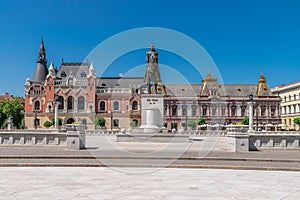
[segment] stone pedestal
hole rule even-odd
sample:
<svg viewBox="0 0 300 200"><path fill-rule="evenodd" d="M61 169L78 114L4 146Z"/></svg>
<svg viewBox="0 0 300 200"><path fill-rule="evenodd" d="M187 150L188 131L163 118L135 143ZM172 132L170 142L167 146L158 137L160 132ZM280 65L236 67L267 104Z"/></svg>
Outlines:
<svg viewBox="0 0 300 200"><path fill-rule="evenodd" d="M170 143L177 142L183 142L181 143L189 142L189 134L179 134L181 135L170 133L166 133L166 129L164 128L164 124L163 95L155 94L150 95L142 95L142 125L137 128L132 128L130 132L125 133L121 131L121 133L117 135L117 142L166 142Z"/></svg>
<svg viewBox="0 0 300 200"><path fill-rule="evenodd" d="M142 117L141 115L142 120L142 124L141 128L145 128L147 127L151 128L156 127L161 128L164 126L163 105L163 95L157 95L143 95L141 96L142 104L142 113L141 111Z"/></svg>
<svg viewBox="0 0 300 200"><path fill-rule="evenodd" d="M68 131L67 134L67 149L72 149L76 150L85 149L86 143L86 138L85 133L82 129L82 131Z"/></svg>
<svg viewBox="0 0 300 200"><path fill-rule="evenodd" d="M249 135L248 133L236 132L230 132L232 133L228 133L227 138L228 136L228 143L231 148L232 151L235 152L248 152L249 150Z"/></svg>

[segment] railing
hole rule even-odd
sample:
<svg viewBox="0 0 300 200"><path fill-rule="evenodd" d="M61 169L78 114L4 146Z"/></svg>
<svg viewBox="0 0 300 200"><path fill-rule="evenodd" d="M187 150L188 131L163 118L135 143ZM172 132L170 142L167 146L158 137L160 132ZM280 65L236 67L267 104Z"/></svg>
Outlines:
<svg viewBox="0 0 300 200"><path fill-rule="evenodd" d="M86 135L114 135L119 133L119 130L87 130L85 131Z"/></svg>
<svg viewBox="0 0 300 200"><path fill-rule="evenodd" d="M51 145L66 146L67 137L66 133L50 132L48 129L48 132L44 131L33 131L35 130L30 131L26 131L22 130L23 131L1 131L0 134L0 145Z"/></svg>

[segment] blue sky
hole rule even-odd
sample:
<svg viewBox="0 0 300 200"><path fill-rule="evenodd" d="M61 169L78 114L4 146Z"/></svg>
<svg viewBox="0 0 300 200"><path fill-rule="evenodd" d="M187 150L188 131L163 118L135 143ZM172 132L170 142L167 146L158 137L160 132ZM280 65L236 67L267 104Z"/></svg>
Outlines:
<svg viewBox="0 0 300 200"><path fill-rule="evenodd" d="M143 27L163 27L181 32L192 38L202 45L214 61L222 76L224 83L256 83L261 72L265 74L268 82L271 87L278 85L299 81L300 70L300 1L294 0L235 0L208 0L204 1L198 0L174 1L164 0L137 1L108 0L88 1L83 0L65 1L54 0L50 1L28 1L0 0L0 56L1 60L0 87L0 94L7 92L20 96L24 95L23 88L26 78L32 78L34 72L39 45L43 35L47 53L48 65L52 61L56 67L60 67L62 56L66 62L81 62L99 43L116 34L131 29ZM116 76L128 68L144 62L144 51L140 50L121 57L112 64L112 69L104 75ZM160 63L177 68L182 68L191 83L201 83L201 76L194 75L193 71L189 69L189 63L168 52L160 51ZM95 66L96 69L104 66ZM152 39L155 41L155 34Z"/></svg>

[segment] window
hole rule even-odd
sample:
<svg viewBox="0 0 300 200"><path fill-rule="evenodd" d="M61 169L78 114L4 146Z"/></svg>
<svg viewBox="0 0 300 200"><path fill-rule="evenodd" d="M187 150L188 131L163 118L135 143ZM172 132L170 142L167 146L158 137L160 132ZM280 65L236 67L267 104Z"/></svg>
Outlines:
<svg viewBox="0 0 300 200"><path fill-rule="evenodd" d="M289 114L291 114L291 106L289 104L288 109L289 107Z"/></svg>
<svg viewBox="0 0 300 200"><path fill-rule="evenodd" d="M296 100L296 94L294 94L294 100Z"/></svg>
<svg viewBox="0 0 300 200"><path fill-rule="evenodd" d="M202 116L206 116L207 114L207 107L205 106L203 107L202 108Z"/></svg>
<svg viewBox="0 0 300 200"><path fill-rule="evenodd" d="M284 96L284 102L288 101L287 100L286 96Z"/></svg>
<svg viewBox="0 0 300 200"><path fill-rule="evenodd" d="M295 114L296 112L296 105L293 105L293 110Z"/></svg>
<svg viewBox="0 0 300 200"><path fill-rule="evenodd" d="M216 107L212 107L212 116L216 116L216 112L217 108Z"/></svg>
<svg viewBox="0 0 300 200"><path fill-rule="evenodd" d="M167 105L164 105L164 114L165 116L168 115L167 110Z"/></svg>
<svg viewBox="0 0 300 200"><path fill-rule="evenodd" d="M261 116L264 117L265 117L266 109L265 105L264 107L263 105L261 108Z"/></svg>
<svg viewBox="0 0 300 200"><path fill-rule="evenodd" d="M100 101L99 104L99 111L102 112L106 111L106 105L105 101Z"/></svg>
<svg viewBox="0 0 300 200"><path fill-rule="evenodd" d="M244 107L241 107L241 115L243 118L246 114L246 107L242 106Z"/></svg>
<svg viewBox="0 0 300 200"><path fill-rule="evenodd" d="M286 114L286 106L282 107L284 108L283 114Z"/></svg>
<svg viewBox="0 0 300 200"><path fill-rule="evenodd" d="M67 109L74 109L74 98L71 96L69 96L67 100Z"/></svg>
<svg viewBox="0 0 300 200"><path fill-rule="evenodd" d="M40 109L40 102L38 101L36 101L34 105L34 109L35 111L39 111Z"/></svg>
<svg viewBox="0 0 300 200"><path fill-rule="evenodd" d="M72 78L68 80L68 85L73 85L73 79Z"/></svg>
<svg viewBox="0 0 300 200"><path fill-rule="evenodd" d="M86 119L82 119L82 123L83 125L87 125L87 120Z"/></svg>
<svg viewBox="0 0 300 200"><path fill-rule="evenodd" d="M177 116L177 106L173 105L172 108L172 116Z"/></svg>
<svg viewBox="0 0 300 200"><path fill-rule="evenodd" d="M87 76L85 72L82 72L81 75L81 77L86 77Z"/></svg>
<svg viewBox="0 0 300 200"><path fill-rule="evenodd" d="M222 107L221 110L221 116L225 116L225 107Z"/></svg>
<svg viewBox="0 0 300 200"><path fill-rule="evenodd" d="M187 114L187 107L186 106L182 106L182 116L186 116Z"/></svg>
<svg viewBox="0 0 300 200"><path fill-rule="evenodd" d="M236 116L236 106L232 106L231 109L231 116Z"/></svg>
<svg viewBox="0 0 300 200"><path fill-rule="evenodd" d="M291 101L291 95L289 95L289 101Z"/></svg>
<svg viewBox="0 0 300 200"><path fill-rule="evenodd" d="M58 104L58 109L64 109L64 98L61 96L59 96L58 98L59 106Z"/></svg>
<svg viewBox="0 0 300 200"><path fill-rule="evenodd" d="M119 101L114 101L113 104L113 111L119 111L120 110L119 105Z"/></svg>
<svg viewBox="0 0 300 200"><path fill-rule="evenodd" d="M271 107L271 116L274 117L275 115L275 107Z"/></svg>
<svg viewBox="0 0 300 200"><path fill-rule="evenodd" d="M132 109L133 111L137 111L138 109L138 102L137 101L133 101L132 104Z"/></svg>
<svg viewBox="0 0 300 200"><path fill-rule="evenodd" d="M197 108L198 107L194 106L192 108L192 116L196 116L197 114Z"/></svg>
<svg viewBox="0 0 300 200"><path fill-rule="evenodd" d="M66 77L67 76L65 71L62 71L61 73L61 77Z"/></svg>
<svg viewBox="0 0 300 200"><path fill-rule="evenodd" d="M114 119L113 122L113 126L115 127L119 127L119 120L118 119Z"/></svg>
<svg viewBox="0 0 300 200"><path fill-rule="evenodd" d="M85 101L84 96L83 98L82 96L78 98L78 110L84 110L85 108Z"/></svg>

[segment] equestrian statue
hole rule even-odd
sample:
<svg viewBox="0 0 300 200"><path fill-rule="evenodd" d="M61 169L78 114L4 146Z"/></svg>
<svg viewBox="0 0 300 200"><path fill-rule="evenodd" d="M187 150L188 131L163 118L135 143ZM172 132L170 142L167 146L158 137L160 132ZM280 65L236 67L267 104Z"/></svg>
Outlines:
<svg viewBox="0 0 300 200"><path fill-rule="evenodd" d="M152 44L151 42L150 49L146 54L146 63L147 61L146 70L144 76L144 81L146 82L149 95L150 94L165 94L166 96L166 93L161 81L160 72L158 62L158 52L156 52L153 42ZM151 84L151 83L153 83L152 87Z"/></svg>

